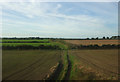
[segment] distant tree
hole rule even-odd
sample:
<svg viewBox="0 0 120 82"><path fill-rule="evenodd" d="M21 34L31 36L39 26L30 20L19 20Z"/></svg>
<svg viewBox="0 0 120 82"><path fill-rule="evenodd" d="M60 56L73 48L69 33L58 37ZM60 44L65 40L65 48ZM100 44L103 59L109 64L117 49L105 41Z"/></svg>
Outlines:
<svg viewBox="0 0 120 82"><path fill-rule="evenodd" d="M85 38L88 40L89 40L89 38Z"/></svg>
<svg viewBox="0 0 120 82"><path fill-rule="evenodd" d="M109 39L109 37L106 38Z"/></svg>
<svg viewBox="0 0 120 82"><path fill-rule="evenodd" d="M95 38L90 38L93 39Z"/></svg>
<svg viewBox="0 0 120 82"><path fill-rule="evenodd" d="M36 39L39 39L39 37L36 37Z"/></svg>
<svg viewBox="0 0 120 82"><path fill-rule="evenodd" d="M95 39L100 39L98 37Z"/></svg>
<svg viewBox="0 0 120 82"><path fill-rule="evenodd" d="M105 39L105 37L102 38Z"/></svg>

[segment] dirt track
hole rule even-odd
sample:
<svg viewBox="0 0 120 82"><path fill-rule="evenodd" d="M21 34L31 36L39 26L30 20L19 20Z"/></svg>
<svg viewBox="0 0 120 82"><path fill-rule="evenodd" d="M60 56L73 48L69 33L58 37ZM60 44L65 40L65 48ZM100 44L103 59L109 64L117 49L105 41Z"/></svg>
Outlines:
<svg viewBox="0 0 120 82"><path fill-rule="evenodd" d="M72 66L68 53L68 50L67 53L67 60L68 64L67 71L65 75L64 80L69 80L70 75Z"/></svg>

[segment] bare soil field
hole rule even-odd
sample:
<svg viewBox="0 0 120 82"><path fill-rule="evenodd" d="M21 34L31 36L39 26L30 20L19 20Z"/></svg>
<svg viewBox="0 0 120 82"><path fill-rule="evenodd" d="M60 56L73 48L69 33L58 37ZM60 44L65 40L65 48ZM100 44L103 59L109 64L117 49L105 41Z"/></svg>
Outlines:
<svg viewBox="0 0 120 82"><path fill-rule="evenodd" d="M60 57L61 51L53 50L3 50L2 61L3 63L2 64L3 80L43 80L45 77L50 75L53 71L57 65L60 59Z"/></svg>
<svg viewBox="0 0 120 82"><path fill-rule="evenodd" d="M114 80L118 78L118 51L117 49L114 49L110 50L71 50L69 51L69 55L74 56L74 62L73 60L74 64L72 65L74 65L71 78L72 80L76 79L74 80L84 80L89 79L87 80L94 79L98 79L98 80L102 79L107 80L105 79L110 79Z"/></svg>
<svg viewBox="0 0 120 82"><path fill-rule="evenodd" d="M118 40L64 40L65 42L78 45L95 45L96 44L100 46L103 45L109 44L113 44L117 45L118 44Z"/></svg>

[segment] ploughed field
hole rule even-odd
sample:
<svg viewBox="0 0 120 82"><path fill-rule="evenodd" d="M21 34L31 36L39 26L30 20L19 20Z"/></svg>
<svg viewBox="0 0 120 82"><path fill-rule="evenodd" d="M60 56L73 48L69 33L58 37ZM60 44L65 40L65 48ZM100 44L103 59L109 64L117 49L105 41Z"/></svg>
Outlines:
<svg viewBox="0 0 120 82"><path fill-rule="evenodd" d="M115 44L113 45L118 45L118 40L63 40L66 42L71 44L82 45L96 45L96 44L100 46L104 45L108 45L111 44L109 45Z"/></svg>
<svg viewBox="0 0 120 82"><path fill-rule="evenodd" d="M2 58L2 65L3 65L2 67L3 71L2 69L3 75L3 80L42 80L46 78L46 76L48 76L54 71L55 67L56 66L57 66L60 59L61 51L57 50L56 51L54 50L3 50L2 55L3 53Z"/></svg>
<svg viewBox="0 0 120 82"><path fill-rule="evenodd" d="M118 50L116 49L112 49L110 50L69 50L69 55L72 56L73 60L73 67L71 75L71 79L76 80L85 80L87 79L94 80L98 79L96 80L105 79L103 80L109 79L107 80L111 79L116 80L118 77Z"/></svg>

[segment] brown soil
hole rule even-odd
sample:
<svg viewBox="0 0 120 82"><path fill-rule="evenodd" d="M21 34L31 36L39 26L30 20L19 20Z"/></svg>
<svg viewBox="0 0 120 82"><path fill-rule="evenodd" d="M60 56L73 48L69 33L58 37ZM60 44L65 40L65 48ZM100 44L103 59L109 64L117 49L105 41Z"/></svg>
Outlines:
<svg viewBox="0 0 120 82"><path fill-rule="evenodd" d="M103 76L101 76L102 78L107 79L117 79L118 75L118 51L117 49L113 49L111 50L73 50L69 51L69 55L70 54L76 57L77 62L74 62L80 67L77 69L82 69L84 67L91 68L88 70L83 70L89 72L89 70L93 70L95 72L99 75L102 75L103 73Z"/></svg>

